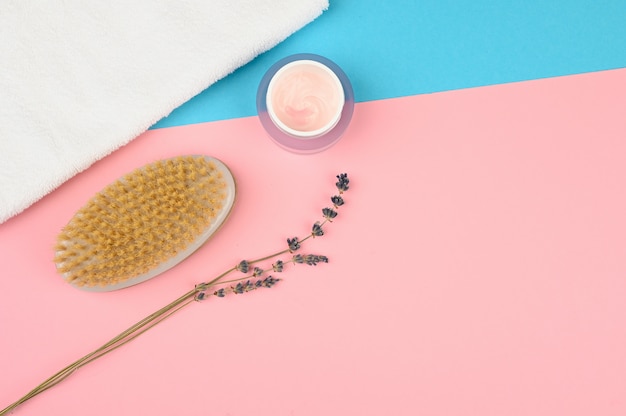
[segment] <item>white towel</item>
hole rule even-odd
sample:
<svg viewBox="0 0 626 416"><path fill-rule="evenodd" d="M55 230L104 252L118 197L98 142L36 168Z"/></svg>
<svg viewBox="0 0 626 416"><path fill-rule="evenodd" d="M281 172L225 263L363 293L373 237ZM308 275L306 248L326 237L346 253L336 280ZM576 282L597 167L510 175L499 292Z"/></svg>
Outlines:
<svg viewBox="0 0 626 416"><path fill-rule="evenodd" d="M194 0L180 1L158 0L115 0L99 2L75 0L44 2L33 0L5 0L0 3L0 223L17 214L79 172L136 137L174 109L218 80L272 47L320 15L328 6L328 0Z"/></svg>

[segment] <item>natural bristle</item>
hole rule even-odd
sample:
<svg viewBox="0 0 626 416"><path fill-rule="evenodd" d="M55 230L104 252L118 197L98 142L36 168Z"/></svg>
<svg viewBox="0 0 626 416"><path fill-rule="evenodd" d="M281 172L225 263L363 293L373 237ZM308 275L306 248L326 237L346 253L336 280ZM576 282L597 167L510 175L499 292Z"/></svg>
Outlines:
<svg viewBox="0 0 626 416"><path fill-rule="evenodd" d="M164 261L184 250L212 223L223 208L227 193L227 184L221 171L212 160L202 156L186 156L153 163L135 171L106 187L81 208L57 237L55 264L66 279L76 285L89 287L114 285L148 272Z"/></svg>

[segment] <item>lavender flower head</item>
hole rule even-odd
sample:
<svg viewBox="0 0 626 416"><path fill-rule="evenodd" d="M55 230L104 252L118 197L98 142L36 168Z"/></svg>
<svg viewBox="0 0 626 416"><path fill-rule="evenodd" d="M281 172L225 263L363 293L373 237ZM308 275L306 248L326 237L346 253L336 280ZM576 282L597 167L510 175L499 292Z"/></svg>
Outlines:
<svg viewBox="0 0 626 416"><path fill-rule="evenodd" d="M348 190L349 188L349 180L346 173L342 173L342 174L337 175L338 181L336 182L337 190L338 188L340 194Z"/></svg>
<svg viewBox="0 0 626 416"><path fill-rule="evenodd" d="M297 236L292 239L287 238L287 243L291 252L298 250L300 247L300 242Z"/></svg>

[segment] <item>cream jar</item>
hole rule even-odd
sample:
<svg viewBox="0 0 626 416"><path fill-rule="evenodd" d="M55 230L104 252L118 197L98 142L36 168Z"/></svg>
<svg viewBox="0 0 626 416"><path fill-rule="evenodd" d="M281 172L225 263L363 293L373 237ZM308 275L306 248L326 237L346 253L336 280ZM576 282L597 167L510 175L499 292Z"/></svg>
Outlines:
<svg viewBox="0 0 626 416"><path fill-rule="evenodd" d="M345 73L333 62L326 58L312 54L297 54L285 58L275 63L264 76L259 86L257 94L257 110L261 123L270 136L279 146L297 153L315 153L326 149L338 141L351 121L354 105L354 98L351 85Z"/></svg>

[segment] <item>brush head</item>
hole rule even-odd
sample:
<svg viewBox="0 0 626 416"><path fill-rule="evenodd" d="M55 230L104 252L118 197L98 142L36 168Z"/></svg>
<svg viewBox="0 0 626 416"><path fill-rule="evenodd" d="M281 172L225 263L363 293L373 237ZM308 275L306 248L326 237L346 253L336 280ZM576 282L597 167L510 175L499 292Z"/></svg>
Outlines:
<svg viewBox="0 0 626 416"><path fill-rule="evenodd" d="M154 162L136 170L109 185L97 194L80 209L63 229L57 239L55 261L57 269L68 282L82 289L94 291L108 291L124 288L147 280L174 266L198 249L220 226L231 211L235 198L235 181L229 169L219 160L206 156L183 156Z"/></svg>

